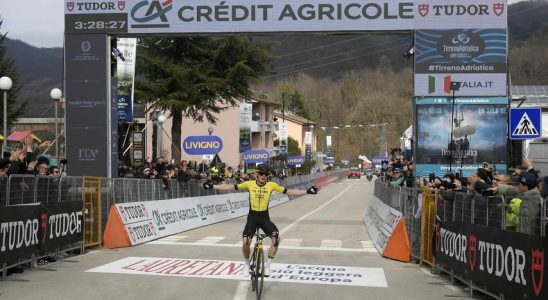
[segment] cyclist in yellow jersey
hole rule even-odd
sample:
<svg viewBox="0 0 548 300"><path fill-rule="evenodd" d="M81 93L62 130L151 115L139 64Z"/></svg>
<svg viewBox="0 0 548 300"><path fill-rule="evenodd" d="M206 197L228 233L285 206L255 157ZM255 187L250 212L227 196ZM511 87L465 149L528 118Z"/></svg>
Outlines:
<svg viewBox="0 0 548 300"><path fill-rule="evenodd" d="M273 182L268 182L267 177L270 173L269 167L262 165L257 168L256 180L252 180L233 185L228 184L214 185L210 182L205 182L203 186L206 189L211 189L228 191L235 190L247 190L249 194L250 208L243 234L243 239L242 250L245 261L246 270L244 270L244 275L248 276L249 270L250 242L257 227L260 227L266 234L271 236L271 246L268 253L268 259L265 265L265 276L270 276L270 264L277 252L280 240L279 232L277 227L270 219L268 211L269 202L271 194L274 191L292 196L298 196L308 194L317 194L318 188L314 186L306 190L294 189L288 189Z"/></svg>

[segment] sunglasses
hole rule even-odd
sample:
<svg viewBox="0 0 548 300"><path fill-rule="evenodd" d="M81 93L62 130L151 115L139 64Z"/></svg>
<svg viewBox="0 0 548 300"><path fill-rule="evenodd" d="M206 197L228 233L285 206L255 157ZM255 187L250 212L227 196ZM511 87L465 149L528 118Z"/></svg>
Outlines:
<svg viewBox="0 0 548 300"><path fill-rule="evenodd" d="M265 172L257 172L258 175L265 176L269 174Z"/></svg>

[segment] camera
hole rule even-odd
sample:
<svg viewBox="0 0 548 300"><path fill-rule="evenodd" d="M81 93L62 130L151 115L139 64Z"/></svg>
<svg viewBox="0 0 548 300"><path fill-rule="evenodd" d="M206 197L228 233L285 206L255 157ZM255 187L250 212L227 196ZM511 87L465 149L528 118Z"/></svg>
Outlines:
<svg viewBox="0 0 548 300"><path fill-rule="evenodd" d="M444 180L442 181L441 182L441 186L445 189L454 189L456 188L455 184L452 183Z"/></svg>
<svg viewBox="0 0 548 300"><path fill-rule="evenodd" d="M494 196L494 192L491 190L482 190L481 193L482 196Z"/></svg>

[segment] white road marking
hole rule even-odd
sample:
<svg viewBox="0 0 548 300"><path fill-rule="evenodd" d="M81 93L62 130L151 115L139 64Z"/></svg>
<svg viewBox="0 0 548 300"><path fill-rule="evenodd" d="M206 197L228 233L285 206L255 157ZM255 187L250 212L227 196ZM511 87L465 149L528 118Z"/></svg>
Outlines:
<svg viewBox="0 0 548 300"><path fill-rule="evenodd" d="M437 277L437 275L433 274L432 273L430 269L426 269L421 267L420 270L429 276L433 277Z"/></svg>
<svg viewBox="0 0 548 300"><path fill-rule="evenodd" d="M340 240L333 240L325 239L321 241L321 246L319 247L330 248L342 248L342 241Z"/></svg>
<svg viewBox="0 0 548 300"><path fill-rule="evenodd" d="M348 187L334 197L330 200L314 210L305 215L304 215L280 231L280 235L283 237L284 234L290 229L298 223L304 219L320 210L338 198L343 194L349 189L353 186L348 186Z"/></svg>
<svg viewBox="0 0 548 300"><path fill-rule="evenodd" d="M371 241L361 241L362 246L363 248L374 247L373 242Z"/></svg>
<svg viewBox="0 0 548 300"><path fill-rule="evenodd" d="M376 253L377 251L373 246L369 246L361 248L345 248L323 247L314 247L300 246L284 245L283 240L279 248L282 249L300 250L307 251L322 251L345 252L355 252ZM200 242L176 242L157 240L146 243L148 244L161 245L170 245L199 246L224 247L241 247L241 242L236 244L230 243L214 243L214 244L207 242L206 243Z"/></svg>
<svg viewBox="0 0 548 300"><path fill-rule="evenodd" d="M444 284L442 285L452 291L457 292L462 292L462 290L457 287L450 284ZM422 267L419 269L427 275L431 277L440 277L437 275L432 273L430 269L422 268Z"/></svg>
<svg viewBox="0 0 548 300"><path fill-rule="evenodd" d="M246 281L240 281L238 285L235 293L233 299L234 300L246 299L247 294L249 289L250 283L250 281L248 280Z"/></svg>
<svg viewBox="0 0 548 300"><path fill-rule="evenodd" d="M282 237L281 244L282 244L286 246L291 246L295 247L300 246L303 240L303 239L284 238L283 239Z"/></svg>
<svg viewBox="0 0 548 300"><path fill-rule="evenodd" d="M205 244L215 244L224 239L226 237L222 236L209 236L195 242Z"/></svg>
<svg viewBox="0 0 548 300"><path fill-rule="evenodd" d="M160 239L160 240L167 241L179 241L179 240L187 238L189 236L183 235L170 235L172 236L168 236Z"/></svg>

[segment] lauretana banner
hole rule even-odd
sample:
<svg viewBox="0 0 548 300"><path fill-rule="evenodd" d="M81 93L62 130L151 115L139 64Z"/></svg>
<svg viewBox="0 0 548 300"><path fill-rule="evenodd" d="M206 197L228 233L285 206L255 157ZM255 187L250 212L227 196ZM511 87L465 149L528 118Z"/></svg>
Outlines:
<svg viewBox="0 0 548 300"><path fill-rule="evenodd" d="M466 280L471 280L475 283L504 293L506 299L548 299L547 285L547 264L545 264L546 251L548 247L548 240L544 237L496 229L483 226L458 222L447 222L437 224L435 232L436 236L434 249L436 264L440 265Z"/></svg>

